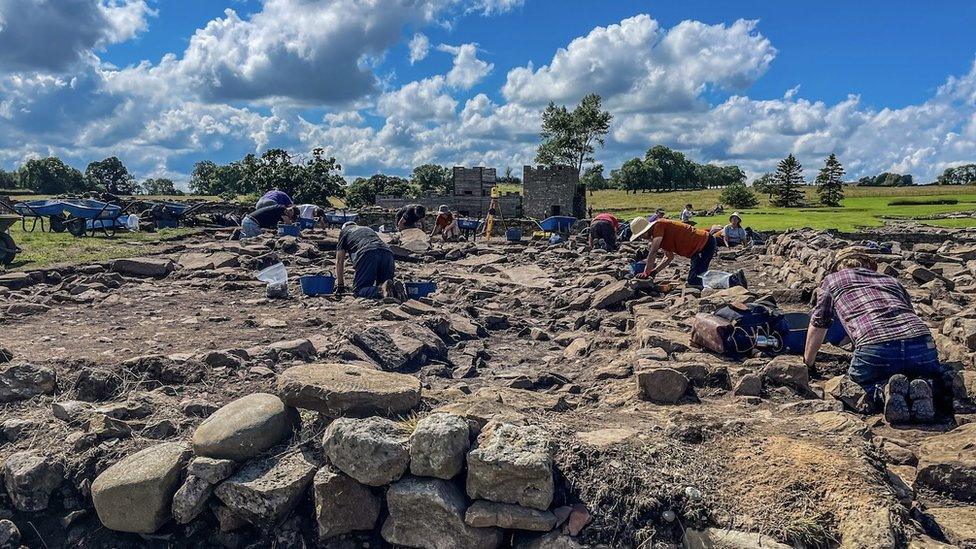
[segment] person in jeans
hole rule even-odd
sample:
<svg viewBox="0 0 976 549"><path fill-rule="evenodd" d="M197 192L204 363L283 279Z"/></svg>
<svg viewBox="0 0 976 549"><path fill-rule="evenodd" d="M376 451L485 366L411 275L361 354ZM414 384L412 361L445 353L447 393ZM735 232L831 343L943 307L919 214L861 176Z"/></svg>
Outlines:
<svg viewBox="0 0 976 549"><path fill-rule="evenodd" d="M352 257L354 267L353 292L358 297L372 298L389 297L404 301L406 297L405 289L402 283L394 280L395 270L394 256L388 245L380 239L379 235L369 227L360 226L353 222L347 222L341 229L337 246L336 265L336 293L341 293L345 288L344 268L347 258Z"/></svg>
<svg viewBox="0 0 976 549"><path fill-rule="evenodd" d="M617 240L617 233L619 230L620 223L615 216L609 213L602 213L593 218L589 228L589 247L591 250L603 240L606 251L616 251L618 247Z"/></svg>
<svg viewBox="0 0 976 549"><path fill-rule="evenodd" d="M276 229L279 222L289 224L294 222L297 218L299 214L298 210L295 206L287 207L275 203L271 203L255 210L244 216L242 220L240 238L244 239L253 238L261 234L263 229Z"/></svg>
<svg viewBox="0 0 976 549"><path fill-rule="evenodd" d="M812 313L808 330L804 358L808 367L813 365L826 333L836 315L854 344L854 353L848 372L850 378L864 388L870 398L876 401L883 397L885 417L890 423L903 423L913 419L922 423L934 420L936 407L951 415L953 369L940 364L935 343L928 327L916 314L907 291L895 278L876 272L877 265L870 249L863 247L850 247L837 252L830 274L822 282L818 299Z"/></svg>
<svg viewBox="0 0 976 549"><path fill-rule="evenodd" d="M650 223L645 217L637 217L630 224L632 235L629 241L642 240L649 240L651 243L644 272L638 274L636 278L651 278L670 264L676 255L689 258L691 263L687 279L688 286L702 288L701 275L708 270L717 247L716 238L707 231L695 228L685 223L660 218ZM656 255L659 250L664 252L665 258L660 264L656 264Z"/></svg>

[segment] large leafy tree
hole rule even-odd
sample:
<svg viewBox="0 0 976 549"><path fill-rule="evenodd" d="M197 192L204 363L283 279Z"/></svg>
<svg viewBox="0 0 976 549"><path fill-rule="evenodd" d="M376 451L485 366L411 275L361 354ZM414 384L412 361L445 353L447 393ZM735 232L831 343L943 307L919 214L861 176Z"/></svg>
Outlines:
<svg viewBox="0 0 976 549"><path fill-rule="evenodd" d="M10 172L0 169L0 189L12 189L17 188L19 183L16 176L16 172Z"/></svg>
<svg viewBox="0 0 976 549"><path fill-rule="evenodd" d="M586 168L586 169L580 178L580 183L584 185L586 189L590 190L591 196L594 191L609 188L610 185L608 180L604 176L604 164L595 164Z"/></svg>
<svg viewBox="0 0 976 549"><path fill-rule="evenodd" d="M835 154L831 153L825 161L824 167L820 170L816 179L817 190L821 203L828 206L836 207L840 205L840 201L844 198L843 183L843 177L845 171Z"/></svg>
<svg viewBox="0 0 976 549"><path fill-rule="evenodd" d="M90 163L87 167L85 177L90 187L118 195L132 195L138 190L138 184L118 157L113 156L102 160Z"/></svg>
<svg viewBox="0 0 976 549"><path fill-rule="evenodd" d="M802 167L792 153L779 163L777 170L773 176L774 182L774 190L772 202L775 206L784 207L796 207L802 205L803 195L802 186L804 182L802 174Z"/></svg>
<svg viewBox="0 0 976 549"><path fill-rule="evenodd" d="M31 190L39 194L57 194L81 192L87 190L85 178L80 171L66 164L56 157L49 157L41 159L30 159L18 171L18 179L21 187Z"/></svg>
<svg viewBox="0 0 976 549"><path fill-rule="evenodd" d="M184 194L182 190L176 188L175 183L170 178L147 178L141 185L142 194L158 196L179 196Z"/></svg>
<svg viewBox="0 0 976 549"><path fill-rule="evenodd" d="M644 161L639 158L634 158L625 162L618 170L614 170L611 174L611 183L615 188L622 189L629 193L632 192L636 193L639 190L643 191L648 189L650 178L647 167Z"/></svg>
<svg viewBox="0 0 976 549"><path fill-rule="evenodd" d="M732 183L724 188L720 196L720 200L724 204L737 209L751 208L757 206L759 202L753 191L748 188L743 181L738 181Z"/></svg>
<svg viewBox="0 0 976 549"><path fill-rule="evenodd" d="M976 164L966 164L958 166L946 168L942 174L937 178L937 183L941 185L972 185L976 184Z"/></svg>
<svg viewBox="0 0 976 549"><path fill-rule="evenodd" d="M189 184L190 191L196 194L213 196L220 195L234 195L245 194L249 192L256 192L256 187L251 186L250 190L245 190L243 183L246 179L243 173L241 163L234 163L227 165L218 165L209 160L196 163L193 170Z"/></svg>
<svg viewBox="0 0 976 549"><path fill-rule="evenodd" d="M601 109L601 97L596 94L588 94L579 103L571 112L564 106L558 106L551 101L542 115L541 143L538 148L536 162L545 166L566 165L574 167L578 172L582 172L583 165L588 162L593 162L596 145L603 147L612 119L612 114Z"/></svg>
<svg viewBox="0 0 976 549"><path fill-rule="evenodd" d="M410 179L412 184L421 192L427 194L447 194L451 192L453 184L453 174L451 169L435 164L424 164L414 168Z"/></svg>
<svg viewBox="0 0 976 549"><path fill-rule="evenodd" d="M405 178L380 174L376 174L368 178L357 178L349 187L346 193L346 203L351 207L361 207L375 204L376 197L380 195L397 196L412 196L414 193L409 181Z"/></svg>
<svg viewBox="0 0 976 549"><path fill-rule="evenodd" d="M661 145L657 145L648 150L645 156L645 162L649 164L653 161L661 171L660 181L653 186L653 190L673 190L696 187L696 164L688 159L680 152Z"/></svg>
<svg viewBox="0 0 976 549"><path fill-rule="evenodd" d="M771 200L775 191L775 184L774 175L771 173L765 173L753 181L752 186L755 191L762 194L766 194Z"/></svg>
<svg viewBox="0 0 976 549"><path fill-rule="evenodd" d="M343 197L345 193L345 181L339 173L341 169L335 158L326 156L323 148L315 148L308 160L304 162L299 171L299 178L292 187L292 198L300 203L327 204L330 197Z"/></svg>

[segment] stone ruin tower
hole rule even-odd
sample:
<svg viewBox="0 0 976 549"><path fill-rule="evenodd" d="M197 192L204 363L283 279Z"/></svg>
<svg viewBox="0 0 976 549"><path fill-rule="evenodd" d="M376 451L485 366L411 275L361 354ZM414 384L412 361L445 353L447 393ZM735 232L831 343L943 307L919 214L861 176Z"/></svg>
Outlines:
<svg viewBox="0 0 976 549"><path fill-rule="evenodd" d="M523 210L527 217L542 219L552 216L571 216L581 219L586 217L586 193L579 181L579 172L573 167L562 165L549 167L523 166Z"/></svg>

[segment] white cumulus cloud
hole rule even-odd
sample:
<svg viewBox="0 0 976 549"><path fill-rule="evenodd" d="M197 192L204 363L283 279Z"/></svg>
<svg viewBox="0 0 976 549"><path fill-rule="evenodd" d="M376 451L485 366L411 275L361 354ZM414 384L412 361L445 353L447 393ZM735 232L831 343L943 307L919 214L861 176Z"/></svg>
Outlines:
<svg viewBox="0 0 976 549"><path fill-rule="evenodd" d="M412 65L426 58L429 52L430 46L430 42L427 36L421 33L416 33L409 43L409 60Z"/></svg>

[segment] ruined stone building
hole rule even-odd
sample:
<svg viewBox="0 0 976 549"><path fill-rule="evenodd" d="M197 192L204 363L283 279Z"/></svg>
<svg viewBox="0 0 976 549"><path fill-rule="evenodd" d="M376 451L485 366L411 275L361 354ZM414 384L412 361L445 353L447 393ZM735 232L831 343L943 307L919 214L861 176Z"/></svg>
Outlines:
<svg viewBox="0 0 976 549"><path fill-rule="evenodd" d="M523 212L528 217L542 219L552 216L571 216L582 219L586 217L586 198L585 189L580 185L578 170L569 166L560 165L551 167L540 167L523 166Z"/></svg>
<svg viewBox="0 0 976 549"><path fill-rule="evenodd" d="M384 196L377 196L376 205L388 209L396 209L411 203L424 205L429 211L435 211L439 205L445 204L464 217L483 218L488 212L491 200L491 190L498 182L495 168L477 167L470 168L462 167L454 167L452 173L454 192L449 195L426 195L415 198ZM501 215L506 218L523 218L522 197L516 193L503 193L498 200Z"/></svg>

